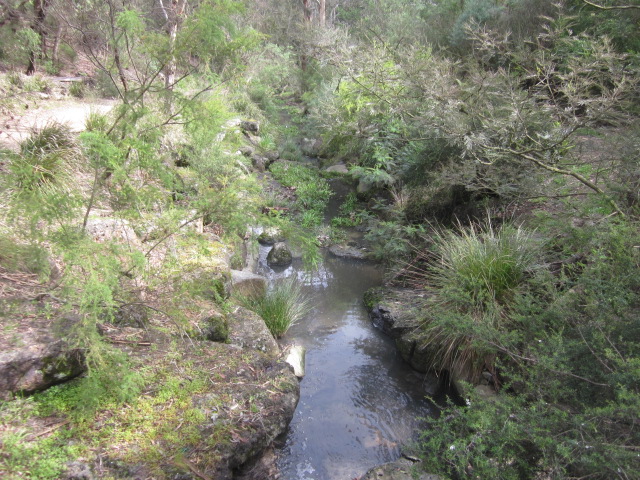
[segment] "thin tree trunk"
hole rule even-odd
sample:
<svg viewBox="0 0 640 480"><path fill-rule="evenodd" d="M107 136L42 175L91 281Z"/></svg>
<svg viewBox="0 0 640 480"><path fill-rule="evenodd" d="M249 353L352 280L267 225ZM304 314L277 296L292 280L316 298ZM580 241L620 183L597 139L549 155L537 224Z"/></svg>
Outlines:
<svg viewBox="0 0 640 480"><path fill-rule="evenodd" d="M63 29L62 25L59 25L56 31L56 34L54 39L54 43L52 49L52 61L54 65L58 63L59 59L59 48L62 36Z"/></svg>
<svg viewBox="0 0 640 480"><path fill-rule="evenodd" d="M326 0L319 0L319 21L320 27L324 27L326 22Z"/></svg>
<svg viewBox="0 0 640 480"><path fill-rule="evenodd" d="M34 23L32 27L33 29L38 35L40 39L40 51L39 55L35 50L30 51L29 62L26 72L27 75L31 75L35 73L36 69L36 60L38 56L42 58L46 55L46 30L45 25L46 13L50 0L34 0L33 4L34 14Z"/></svg>

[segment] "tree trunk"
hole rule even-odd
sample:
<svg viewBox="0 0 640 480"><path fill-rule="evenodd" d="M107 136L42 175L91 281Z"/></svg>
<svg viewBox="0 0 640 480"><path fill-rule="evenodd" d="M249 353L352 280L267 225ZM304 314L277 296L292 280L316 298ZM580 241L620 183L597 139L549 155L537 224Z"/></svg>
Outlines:
<svg viewBox="0 0 640 480"><path fill-rule="evenodd" d="M62 25L59 25L56 31L56 34L54 39L54 43L52 48L52 52L51 56L53 64L58 64L59 58L59 48L62 36L63 30L63 29Z"/></svg>
<svg viewBox="0 0 640 480"><path fill-rule="evenodd" d="M320 27L324 27L326 22L326 0L319 0L319 21Z"/></svg>
<svg viewBox="0 0 640 480"><path fill-rule="evenodd" d="M305 24L310 24L311 22L311 14L310 1L312 0L302 0L303 6L303 15Z"/></svg>
<svg viewBox="0 0 640 480"><path fill-rule="evenodd" d="M46 13L50 0L34 0L33 4L34 14L34 23L32 27L35 32L39 35L40 41L40 51L39 55L35 50L30 51L29 62L26 72L27 75L31 75L35 73L36 69L36 62L37 58L46 56L46 34L47 34L45 26Z"/></svg>

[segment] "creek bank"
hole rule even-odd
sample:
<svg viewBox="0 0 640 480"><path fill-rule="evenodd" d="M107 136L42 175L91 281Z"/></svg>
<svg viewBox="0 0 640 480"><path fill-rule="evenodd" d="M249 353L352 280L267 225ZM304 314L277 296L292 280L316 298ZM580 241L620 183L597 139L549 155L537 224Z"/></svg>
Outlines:
<svg viewBox="0 0 640 480"><path fill-rule="evenodd" d="M418 469L415 461L403 457L396 461L381 465L371 469L359 480L442 480L439 476L422 472Z"/></svg>
<svg viewBox="0 0 640 480"><path fill-rule="evenodd" d="M125 354L131 363L130 374L139 376L144 386L141 394L122 405L104 404L99 412L77 425L73 412L57 414L54 435L63 434L66 442L89 446L82 459L70 458L67 469L59 478L76 479L212 478L226 480L234 479L243 465L258 457L289 424L299 399L299 381L262 319L254 313L226 302L221 308L219 301L227 298L232 290L265 291L266 279L244 272L233 272L229 269L227 248L212 237L200 234L199 241L207 243L209 255L203 257L182 238L181 249L175 249L173 237L155 249L149 263L165 276L161 286L152 288L140 278L133 278L139 295L117 310L113 316L89 321L77 313L65 313L65 301L44 293L50 291L55 279L39 285L37 275L0 271L0 290L13 293L0 300L4 330L0 335L0 398L16 405L32 401L20 397L80 377L79 383L68 384L71 389L81 384L90 345L78 340L77 332L93 329L92 337L99 335L104 343ZM139 252L149 247L130 227L104 213L90 222L90 234L97 243L116 242ZM26 419L16 415L6 426L36 440L46 435L53 417L41 418L36 414ZM172 270L164 270L165 261L173 259ZM175 307L181 312L174 317L166 314Z"/></svg>
<svg viewBox="0 0 640 480"><path fill-rule="evenodd" d="M421 310L428 308L426 304L430 295L427 291L402 288L386 287L376 287L366 292L364 296L364 302L372 322L375 326L394 339L397 350L403 359L415 370L425 375L424 381L425 389L429 395L450 394L459 401L464 396L465 388L462 383L472 383L476 393L485 398L493 398L496 394L494 388L490 386L491 374L485 370L477 383L472 381L468 378L461 378L454 372L434 372L433 367L434 353L424 344L424 340L420 336L420 327L424 320Z"/></svg>

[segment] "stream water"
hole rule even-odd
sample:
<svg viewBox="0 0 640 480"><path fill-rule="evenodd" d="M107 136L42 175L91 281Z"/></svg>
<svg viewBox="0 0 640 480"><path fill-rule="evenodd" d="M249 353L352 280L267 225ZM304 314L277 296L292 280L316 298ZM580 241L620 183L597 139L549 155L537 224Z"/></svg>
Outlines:
<svg viewBox="0 0 640 480"><path fill-rule="evenodd" d="M403 444L410 440L420 425L420 419L434 414L434 406L426 400L420 374L412 371L397 354L393 341L372 326L362 302L363 293L369 288L381 284L381 273L374 265L333 257L327 253L319 271L312 274L305 273L298 261L285 270L275 272L261 263L261 272L272 280L295 276L302 282L313 306L312 311L289 330L281 343L303 345L306 349L306 375L301 382L301 398L294 417L278 449L278 464L282 480L345 480L358 478L373 466L397 459L400 455ZM261 260L266 256L267 248L261 252Z"/></svg>

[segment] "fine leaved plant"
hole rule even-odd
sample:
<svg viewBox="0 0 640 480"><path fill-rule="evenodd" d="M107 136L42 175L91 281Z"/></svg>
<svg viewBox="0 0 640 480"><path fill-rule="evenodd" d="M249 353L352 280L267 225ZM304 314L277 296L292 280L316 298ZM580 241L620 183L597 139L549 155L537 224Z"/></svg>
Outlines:
<svg viewBox="0 0 640 480"><path fill-rule="evenodd" d="M303 293L301 284L294 279L288 279L274 285L264 296L242 296L237 299L240 304L253 311L262 317L274 337L279 338L283 336L288 330L293 325L307 314L310 308L309 300Z"/></svg>

